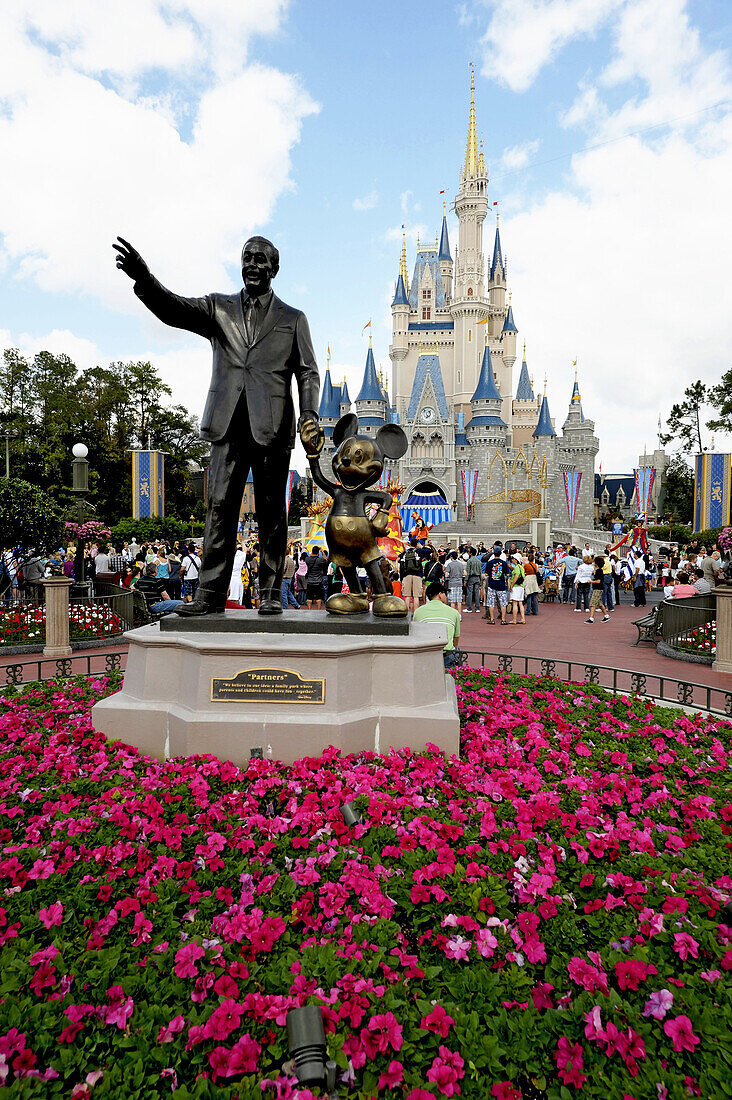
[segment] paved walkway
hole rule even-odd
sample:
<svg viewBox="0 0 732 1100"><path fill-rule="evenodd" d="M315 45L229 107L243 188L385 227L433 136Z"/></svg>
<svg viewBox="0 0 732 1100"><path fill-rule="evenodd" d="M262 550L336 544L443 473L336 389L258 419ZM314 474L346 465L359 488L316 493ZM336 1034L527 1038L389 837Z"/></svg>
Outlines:
<svg viewBox="0 0 732 1100"><path fill-rule="evenodd" d="M625 600L611 613L609 622L603 623L598 613L593 624L586 623L587 614L574 612L572 604L539 603L539 615L527 617L526 626L493 626L480 614L463 612L460 647L469 651L495 652L515 657L547 658L573 662L572 679L585 680L585 665L600 665L615 669L629 670L629 675L615 679L619 687L630 689L631 685L630 673L648 676L646 687L649 694L658 695L658 677L706 685L722 692L732 692L732 675L714 672L711 666L681 661L659 655L650 643L642 643L636 648L637 630L632 621L645 613L643 609L634 607L627 594ZM679 693L675 684L668 683L663 690L663 696L675 700L706 705L706 692ZM725 710L726 700L714 691L711 702L715 709ZM660 592L648 594L648 608L660 600ZM602 673L598 682L611 685L613 673ZM524 672L524 660L515 660L511 671ZM498 668L498 657L485 659L487 667ZM541 672L538 662L531 662L529 672ZM566 670L558 666L557 675L564 677ZM481 659L471 658L470 664L479 665Z"/></svg>

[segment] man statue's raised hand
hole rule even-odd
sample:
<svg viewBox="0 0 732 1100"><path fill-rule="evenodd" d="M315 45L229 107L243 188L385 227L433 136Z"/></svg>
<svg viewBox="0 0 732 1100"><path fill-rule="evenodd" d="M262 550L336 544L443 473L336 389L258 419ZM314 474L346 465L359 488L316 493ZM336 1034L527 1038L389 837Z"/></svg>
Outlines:
<svg viewBox="0 0 732 1100"><path fill-rule="evenodd" d="M117 243L113 243L113 248L117 251L116 266L135 282L149 275L149 268L137 250L129 242L118 236Z"/></svg>

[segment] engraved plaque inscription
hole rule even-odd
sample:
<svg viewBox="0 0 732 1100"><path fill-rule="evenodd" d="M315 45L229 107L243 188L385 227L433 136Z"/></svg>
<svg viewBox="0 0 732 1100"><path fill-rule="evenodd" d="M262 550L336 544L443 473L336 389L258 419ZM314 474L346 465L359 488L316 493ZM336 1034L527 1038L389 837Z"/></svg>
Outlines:
<svg viewBox="0 0 732 1100"><path fill-rule="evenodd" d="M325 697L325 679L306 679L297 672L292 670L275 668L257 668L242 671L230 678L212 678L211 687L211 701L300 703L323 704Z"/></svg>

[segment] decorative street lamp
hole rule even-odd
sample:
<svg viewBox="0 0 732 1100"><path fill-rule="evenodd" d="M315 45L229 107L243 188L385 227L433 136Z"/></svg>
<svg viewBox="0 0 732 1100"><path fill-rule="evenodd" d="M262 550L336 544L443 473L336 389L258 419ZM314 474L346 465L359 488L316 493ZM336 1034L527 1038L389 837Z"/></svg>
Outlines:
<svg viewBox="0 0 732 1100"><path fill-rule="evenodd" d="M88 491L88 472L89 464L87 460L88 448L84 443L76 443L72 449L73 460L72 467L72 491L76 497L77 522L81 526L84 521L87 507L85 496ZM77 543L74 566L74 573L77 584L83 584L85 580L84 539L77 534Z"/></svg>
<svg viewBox="0 0 732 1100"><path fill-rule="evenodd" d="M1 434L5 441L5 475L6 479L10 480L10 450L9 446L10 440L14 440L18 438L18 433L13 432L6 428Z"/></svg>
<svg viewBox="0 0 732 1100"><path fill-rule="evenodd" d="M191 538L195 537L194 536L194 526L195 518L192 514L189 518L191 525Z"/></svg>

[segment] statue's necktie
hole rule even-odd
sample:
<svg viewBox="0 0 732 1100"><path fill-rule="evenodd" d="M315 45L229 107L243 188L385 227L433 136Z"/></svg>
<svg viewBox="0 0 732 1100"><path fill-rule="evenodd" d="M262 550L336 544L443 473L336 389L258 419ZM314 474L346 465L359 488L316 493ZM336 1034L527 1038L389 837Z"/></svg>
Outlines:
<svg viewBox="0 0 732 1100"><path fill-rule="evenodd" d="M260 304L258 300L250 298L247 303L246 318L247 335L249 343L252 344L255 340L258 327Z"/></svg>

